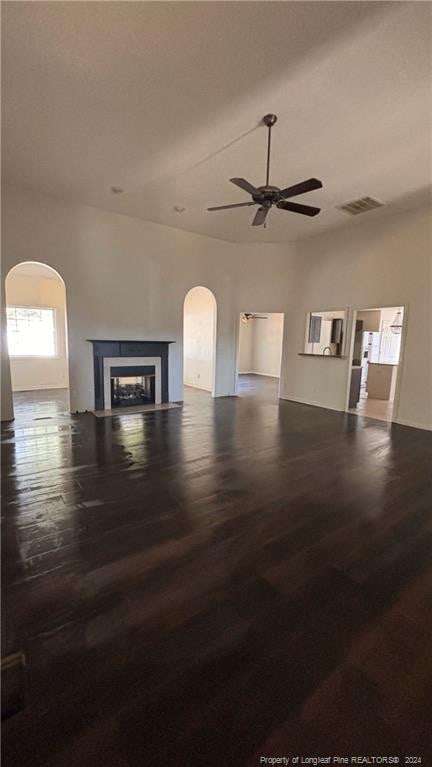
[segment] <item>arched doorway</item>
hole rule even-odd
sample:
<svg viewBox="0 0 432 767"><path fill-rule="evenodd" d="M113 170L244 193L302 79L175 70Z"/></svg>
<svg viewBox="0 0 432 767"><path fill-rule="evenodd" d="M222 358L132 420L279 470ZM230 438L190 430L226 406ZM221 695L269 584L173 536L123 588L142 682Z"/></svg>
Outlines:
<svg viewBox="0 0 432 767"><path fill-rule="evenodd" d="M14 266L7 275L5 285L8 349L10 364L12 393L15 417L22 415L39 418L54 416L69 410L69 383L67 329L66 294L64 281L57 271L43 263L26 261Z"/></svg>
<svg viewBox="0 0 432 767"><path fill-rule="evenodd" d="M196 286L187 293L184 303L183 343L184 385L208 391L214 396L215 390L216 334L216 320L217 306L215 297L209 289L201 286Z"/></svg>

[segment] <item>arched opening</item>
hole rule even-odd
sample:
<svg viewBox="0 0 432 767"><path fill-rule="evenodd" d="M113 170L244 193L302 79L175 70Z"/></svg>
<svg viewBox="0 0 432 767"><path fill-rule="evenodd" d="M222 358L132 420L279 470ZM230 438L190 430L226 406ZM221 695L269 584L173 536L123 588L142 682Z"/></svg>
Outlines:
<svg viewBox="0 0 432 767"><path fill-rule="evenodd" d="M57 271L43 263L26 261L14 266L7 275L5 285L8 347L10 365L12 393L15 417L53 417L69 410L69 383L66 298L65 283Z"/></svg>
<svg viewBox="0 0 432 767"><path fill-rule="evenodd" d="M216 318L217 306L215 297L209 289L201 286L196 286L187 293L184 303L183 343L184 385L210 392L214 396L215 392L216 332Z"/></svg>

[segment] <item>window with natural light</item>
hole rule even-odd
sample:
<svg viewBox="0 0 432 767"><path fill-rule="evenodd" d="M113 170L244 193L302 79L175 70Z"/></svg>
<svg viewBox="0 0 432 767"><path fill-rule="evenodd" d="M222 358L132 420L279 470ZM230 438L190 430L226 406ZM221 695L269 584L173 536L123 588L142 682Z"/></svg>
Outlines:
<svg viewBox="0 0 432 767"><path fill-rule="evenodd" d="M13 357L52 357L56 355L55 318L55 310L51 308L23 307L7 307L7 331L9 355Z"/></svg>

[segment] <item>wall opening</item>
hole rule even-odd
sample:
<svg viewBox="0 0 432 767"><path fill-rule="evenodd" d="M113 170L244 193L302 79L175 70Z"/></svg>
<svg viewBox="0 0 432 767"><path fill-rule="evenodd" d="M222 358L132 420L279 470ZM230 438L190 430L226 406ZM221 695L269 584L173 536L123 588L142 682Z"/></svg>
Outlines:
<svg viewBox="0 0 432 767"><path fill-rule="evenodd" d="M243 312L240 314L236 370L236 383L235 390L238 395L258 395L278 400L280 392L280 381L283 337L284 313L264 312Z"/></svg>
<svg viewBox="0 0 432 767"><path fill-rule="evenodd" d="M201 286L196 286L187 293L184 303L183 332L183 380L185 386L199 389L209 392L214 396L215 392L216 335L217 306L215 297L209 289Z"/></svg>
<svg viewBox="0 0 432 767"><path fill-rule="evenodd" d="M8 350L10 363L12 391L15 415L26 414L34 417L36 412L43 418L69 410L69 384L66 295L65 284L61 276L52 268L40 262L22 262L11 269L6 278L5 286Z"/></svg>
<svg viewBox="0 0 432 767"><path fill-rule="evenodd" d="M347 411L353 414L391 422L396 415L398 397L401 359L405 330L405 313L403 305L359 310L354 313L352 346L350 356L350 367L347 403Z"/></svg>

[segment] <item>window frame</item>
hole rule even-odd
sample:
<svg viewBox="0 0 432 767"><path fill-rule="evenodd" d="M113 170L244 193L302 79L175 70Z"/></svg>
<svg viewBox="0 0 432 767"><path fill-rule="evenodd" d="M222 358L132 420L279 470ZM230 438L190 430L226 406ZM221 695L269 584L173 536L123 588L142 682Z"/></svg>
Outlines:
<svg viewBox="0 0 432 767"><path fill-rule="evenodd" d="M30 310L34 309L39 310L51 310L53 317L54 352L54 355L32 355L12 354L8 346L8 354L11 360L24 359L46 360L55 359L60 359L58 336L57 307L45 305L34 305L6 304L6 326L8 321L7 312L8 309L17 309Z"/></svg>

